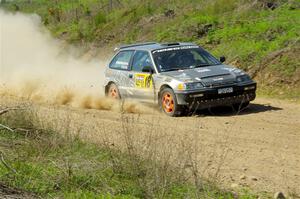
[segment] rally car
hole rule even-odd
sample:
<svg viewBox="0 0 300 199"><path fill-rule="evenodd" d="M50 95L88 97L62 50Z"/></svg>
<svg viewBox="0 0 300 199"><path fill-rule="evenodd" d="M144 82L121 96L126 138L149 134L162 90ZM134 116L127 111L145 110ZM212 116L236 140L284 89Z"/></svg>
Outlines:
<svg viewBox="0 0 300 199"><path fill-rule="evenodd" d="M178 116L189 111L217 106L230 105L241 108L247 106L256 96L256 82L251 79L249 75L239 69L223 64L225 57L222 57L218 60L200 46L192 43L169 43L163 44L150 42L123 46L116 49L116 53L106 68L104 88L106 96L116 99L136 99L143 102L149 102L158 104L162 111L171 116Z"/></svg>

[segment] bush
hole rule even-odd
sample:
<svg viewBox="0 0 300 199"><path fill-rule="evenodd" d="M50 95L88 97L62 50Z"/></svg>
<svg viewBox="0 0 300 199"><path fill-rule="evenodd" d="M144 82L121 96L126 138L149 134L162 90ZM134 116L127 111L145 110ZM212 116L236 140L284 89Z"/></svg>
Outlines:
<svg viewBox="0 0 300 199"><path fill-rule="evenodd" d="M101 12L100 12L94 17L94 21L96 26L100 26L102 24L106 23L107 21L105 14L104 14Z"/></svg>

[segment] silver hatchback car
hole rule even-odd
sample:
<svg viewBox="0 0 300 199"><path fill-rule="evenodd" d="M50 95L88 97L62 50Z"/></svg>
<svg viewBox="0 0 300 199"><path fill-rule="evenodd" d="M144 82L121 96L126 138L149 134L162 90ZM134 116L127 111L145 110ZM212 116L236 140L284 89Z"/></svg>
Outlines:
<svg viewBox="0 0 300 199"><path fill-rule="evenodd" d="M224 57L217 59L198 45L191 43L169 43L165 44L153 43L142 43L124 46L116 49L116 53L106 69L104 88L106 96L117 99L123 99L127 98L136 99L143 102L148 102L158 104L162 111L171 116L178 116L189 111L217 106L232 105L237 108L246 107L250 101L254 100L256 95L256 82L251 79L244 71L227 65L221 64L225 61Z"/></svg>

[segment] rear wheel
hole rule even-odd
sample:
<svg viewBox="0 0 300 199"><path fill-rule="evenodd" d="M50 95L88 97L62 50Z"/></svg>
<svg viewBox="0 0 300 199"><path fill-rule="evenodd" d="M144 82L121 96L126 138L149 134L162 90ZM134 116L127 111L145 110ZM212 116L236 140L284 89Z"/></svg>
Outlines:
<svg viewBox="0 0 300 199"><path fill-rule="evenodd" d="M182 114L182 107L181 107L177 104L177 100L175 95L172 89L168 88L166 88L162 90L160 96L160 107L163 112L169 116L173 117L178 116Z"/></svg>
<svg viewBox="0 0 300 199"><path fill-rule="evenodd" d="M111 83L108 88L107 92L107 96L110 98L115 99L119 99L121 98L117 85L113 83Z"/></svg>

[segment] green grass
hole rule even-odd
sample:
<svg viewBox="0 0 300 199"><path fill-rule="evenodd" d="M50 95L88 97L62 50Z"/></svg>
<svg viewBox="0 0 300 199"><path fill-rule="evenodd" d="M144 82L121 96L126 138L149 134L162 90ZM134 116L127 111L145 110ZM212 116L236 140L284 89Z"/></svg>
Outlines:
<svg viewBox="0 0 300 199"><path fill-rule="evenodd" d="M1 164L0 167L0 182L5 184L11 187L20 189L34 194L44 198L51 198L55 197L62 198L94 198L161 198L203 198L234 199L233 193L220 190L216 186L208 185L205 190L198 190L190 182L175 181L171 181L163 194L159 189L150 194L141 183L145 179L138 174L138 170L134 170L130 162L132 158L125 154L97 146L93 144L86 143L78 139L73 139L71 142L60 138L59 146L47 143L47 140L60 135L54 135L43 137L43 135L38 139L26 138L24 136L2 130L0 133L0 150L3 151L5 160L10 167L16 170L16 174ZM240 193L240 199L254 199L256 196L248 192ZM147 169L144 164L143 169Z"/></svg>
<svg viewBox="0 0 300 199"><path fill-rule="evenodd" d="M77 132L63 132L59 134L46 127L43 127L33 109L27 107L24 111L10 113L0 117L0 123L13 127L24 129L20 131L9 132L0 128L0 150L6 165L0 162L0 182L12 188L17 188L44 198L140 198L206 198L233 199L234 195L229 191L219 189L215 184L202 181L204 185L200 187L195 186L191 180L185 180L178 174L183 172L173 169L166 169L165 164L141 157L131 153L122 152L115 148L99 144L93 144L82 140L76 136L70 136ZM242 192L239 198L250 199L257 197L249 192ZM23 130L28 128L28 132Z"/></svg>
<svg viewBox="0 0 300 199"><path fill-rule="evenodd" d="M213 53L217 57L224 55L227 57L227 63L237 62L237 66L247 71L258 71L254 76L259 82L264 82L264 89L276 85L283 86L288 93L290 87L295 87L300 90L300 82L298 78L300 69L298 51L300 32L300 2L296 0L273 0L278 5L274 10L266 8L262 1L257 1L255 5L252 0L215 0L209 1L199 0L195 1L189 0L179 0L165 1L157 0L135 1L123 0L120 6L115 0L112 11L107 0L69 1L65 0L57 1L35 0L30 4L22 0L15 0L14 2L1 5L7 9L15 11L16 7L22 12L39 14L42 18L43 22L56 37L60 37L72 43L91 43L103 47L142 41L156 41L160 42L177 41L190 41L198 43ZM270 61L265 63L268 58L275 52L286 48L290 49L289 53L281 56L274 62ZM167 10L174 10L175 16L166 16ZM259 76L260 73L270 73L272 78ZM260 69L263 64L265 69Z"/></svg>
<svg viewBox="0 0 300 199"><path fill-rule="evenodd" d="M13 173L1 164L0 169L0 180L12 187L17 187L44 197L83 198L105 198L109 197L126 198L144 198L143 191L137 183L136 176L131 175L121 169L116 171L112 165L111 152L91 144L84 143L79 140L73 140L71 144L67 141L58 148L52 146L48 146L45 142L41 143L41 140L34 140L22 138L10 137L11 133L1 131L0 142L12 144L27 141L13 149L5 149L7 161L18 173ZM120 156L116 152L114 155L118 162L119 160L121 166L127 162L126 156Z"/></svg>

